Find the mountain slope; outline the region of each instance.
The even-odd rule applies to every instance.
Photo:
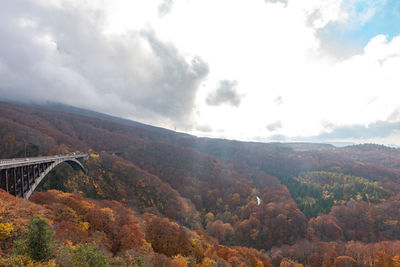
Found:
[[[328,145],[297,143],[293,144],[242,142],[217,139],[199,138],[170,131],[121,123],[106,116],[89,116],[77,114],[82,110],[71,113],[4,103],[0,103],[0,136],[2,144],[0,151],[1,157],[30,156],[79,151],[90,151],[91,157],[87,163],[89,175],[73,172],[67,167],[56,169],[43,184],[42,190],[55,188],[99,199],[119,200],[141,213],[148,212],[175,220],[190,228],[203,230],[217,238],[222,243],[232,245],[243,245],[267,250],[274,246],[297,243],[306,238],[319,238],[325,240],[346,240],[351,237],[361,241],[379,241],[392,238],[386,233],[395,230],[400,219],[400,213],[385,214],[391,209],[386,209],[379,222],[380,227],[363,231],[359,234],[347,234],[353,226],[347,223],[349,216],[357,216],[357,209],[347,209],[348,205],[368,205],[372,217],[380,205],[395,205],[397,200],[394,196],[400,193],[400,150],[373,145],[338,148]],[[333,185],[326,189],[336,193],[333,199],[321,189],[324,185],[317,180],[316,173],[328,173]],[[353,188],[350,194],[338,191],[344,180]],[[373,201],[365,195],[373,196],[375,191],[378,197]],[[349,180],[338,179],[334,177],[356,177]],[[314,179],[301,179],[312,174]],[[365,192],[356,188],[368,188]],[[327,235],[328,229],[334,232]],[[258,205],[257,196],[261,201]]]

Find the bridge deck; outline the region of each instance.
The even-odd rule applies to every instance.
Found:
[[[67,155],[58,155],[43,157],[22,158],[10,159],[0,159],[0,169],[6,169],[10,168],[19,167],[35,164],[44,163],[54,161],[62,161],[71,159],[84,159],[88,157],[88,155],[86,154],[69,154]]]

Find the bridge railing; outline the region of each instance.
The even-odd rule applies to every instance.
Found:
[[[70,153],[72,154],[55,155],[51,156],[33,157],[20,158],[6,159],[0,159],[0,165],[4,165],[16,163],[31,162],[33,162],[45,160],[53,160],[71,158],[83,158],[89,156],[86,154],[80,154]]]

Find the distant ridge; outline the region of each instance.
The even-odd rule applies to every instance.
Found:
[[[131,126],[163,134],[171,134],[178,135],[181,137],[194,137],[188,134],[174,131],[164,128],[150,125],[131,120],[121,118],[106,114],[73,106],[63,104],[59,103],[47,103],[43,104],[25,103],[5,101],[3,102],[9,102],[18,105],[30,107],[39,108],[50,110],[75,114],[100,119],[117,123],[122,124],[127,126]]]
[[[316,150],[336,148],[355,148],[361,145],[369,145],[367,144],[360,144],[353,142],[338,141],[316,142],[299,141],[283,142],[270,142],[248,141],[244,141],[231,139],[221,138],[199,137],[185,133],[175,131],[164,128],[143,123],[110,115],[103,113],[55,102],[48,102],[43,104],[27,103],[2,99],[0,99],[0,102],[23,106],[68,113],[90,117],[133,127],[153,132],[164,135],[174,136],[180,138],[196,138],[198,142],[204,141],[208,143],[212,143],[215,145],[219,144],[219,145],[228,143],[235,144],[240,144],[274,145],[295,150],[310,149]],[[400,146],[393,144],[389,144],[380,146],[395,149],[400,149]]]

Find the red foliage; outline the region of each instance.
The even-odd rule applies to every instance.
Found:
[[[57,224],[56,233],[56,237],[58,241],[63,242],[71,241],[73,245],[74,244],[84,243],[88,241],[88,236],[89,238],[88,232],[83,230],[75,223],[67,221],[63,221]]]
[[[152,217],[148,222],[146,228],[146,240],[151,243],[153,248],[155,252],[164,254],[168,256],[172,256],[180,254],[185,256],[190,254],[191,246],[190,242],[189,237],[184,228],[166,218],[162,218]]]
[[[321,215],[323,216],[319,216],[316,218],[311,218],[309,222],[309,226],[311,227],[316,237],[322,241],[343,240],[344,236],[342,228],[340,227],[336,221],[335,217],[328,215]]]

